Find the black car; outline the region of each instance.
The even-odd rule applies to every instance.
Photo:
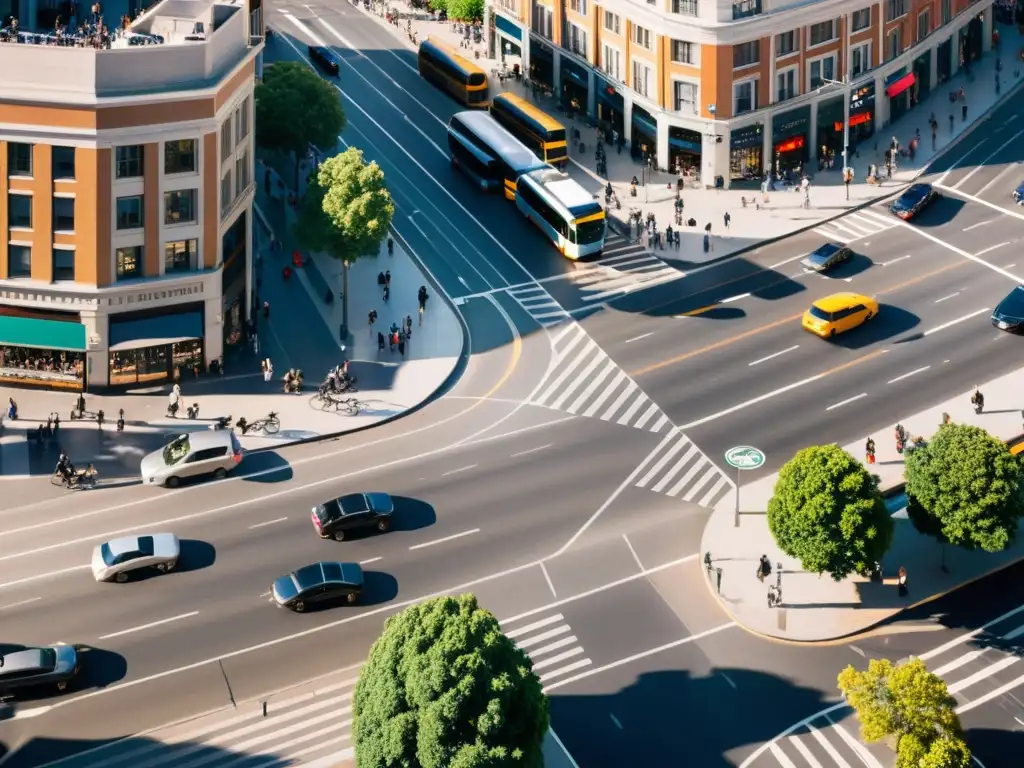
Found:
[[[309,58],[317,67],[334,76],[338,76],[340,66],[338,58],[329,48],[321,46],[308,46],[308,52]]]
[[[65,644],[56,644],[52,646],[28,648],[10,652],[0,657],[0,695],[10,695],[20,689],[49,685],[53,685],[60,691],[64,691],[69,683],[79,672],[79,660],[78,651],[74,646]]]
[[[1022,181],[1013,192],[1012,195],[1014,202],[1020,205],[1024,205],[1024,181]]]
[[[852,258],[852,251],[846,246],[838,243],[828,242],[818,248],[801,261],[803,267],[818,272],[824,272]]]
[[[1018,334],[1024,332],[1024,286],[1017,286],[1001,301],[994,310],[991,317],[993,325],[999,329]]]
[[[304,612],[307,608],[341,602],[354,604],[363,590],[364,578],[362,568],[357,563],[320,562],[306,566],[279,578],[273,583],[271,591],[273,601],[280,607],[289,608],[297,612]]]
[[[394,505],[390,496],[384,492],[349,494],[313,507],[311,517],[316,531],[321,538],[332,538],[338,541],[343,541],[350,530],[375,528],[381,532],[386,532],[390,528],[394,510]]]
[[[890,206],[890,212],[905,221],[909,221],[934,200],[937,195],[931,185],[922,183],[912,185],[899,196]]]

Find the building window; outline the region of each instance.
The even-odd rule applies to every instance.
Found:
[[[797,49],[798,35],[794,30],[776,35],[776,57],[782,57],[794,53]]]
[[[737,115],[757,109],[757,79],[733,83],[733,114]]]
[[[586,0],[570,0],[569,3],[570,10],[579,14],[585,16],[587,12],[586,7]]]
[[[76,177],[75,154],[76,151],[74,147],[62,146],[52,146],[52,171],[54,180],[74,180]]]
[[[182,140],[170,141],[164,143],[164,174],[169,175],[184,173],[194,173],[197,169],[197,160],[196,155],[197,141],[193,139],[186,139]]]
[[[532,6],[531,23],[531,30],[535,33],[549,40],[553,40],[553,10],[542,4],[534,2]]]
[[[864,43],[851,49],[851,73],[852,77],[856,77],[872,68],[871,57],[871,43]]]
[[[931,32],[930,21],[930,13],[929,9],[926,9],[918,15],[917,24],[917,42],[920,42],[926,38]]]
[[[831,41],[835,39],[835,35],[836,25],[834,19],[816,24],[810,26],[810,46],[820,45]]]
[[[674,90],[674,111],[689,114],[698,114],[698,109],[697,94],[698,90],[697,85],[693,83],[675,81],[673,86]]]
[[[572,23],[567,23],[563,43],[563,47],[581,58],[588,59],[587,36],[586,31]]]
[[[143,176],[144,170],[144,147],[140,145],[115,147],[115,175],[116,179],[138,178]]]
[[[649,96],[649,85],[651,77],[651,68],[642,62],[634,59],[632,63],[633,77],[632,88],[639,94],[645,97]]]
[[[194,270],[198,254],[197,239],[188,240],[169,242],[165,244],[164,269],[165,273]]]
[[[795,66],[776,72],[776,102],[780,102],[785,101],[799,95],[797,87],[797,79],[798,67]]]
[[[196,221],[197,213],[196,208],[197,190],[192,189],[164,192],[165,225],[188,223]]]
[[[740,68],[753,65],[759,63],[759,40],[749,42],[740,44],[733,46],[733,64],[734,68]]]
[[[222,125],[220,133],[220,146],[221,162],[226,161],[232,153],[233,148],[232,143],[232,122],[229,116]]]
[[[32,229],[32,211],[33,197],[29,195],[10,193],[8,195],[8,215],[9,227],[23,229]]]
[[[812,91],[826,84],[831,81],[835,82],[835,66],[836,60],[835,55],[829,55],[816,60],[810,61],[808,66],[809,70],[810,82],[809,87]]]
[[[235,145],[239,144],[249,135],[249,100],[247,96],[236,110],[235,115],[236,138]]]
[[[143,246],[138,245],[120,248],[117,248],[115,252],[116,258],[116,276],[117,280],[124,280],[142,277],[143,273]]]
[[[53,253],[53,281],[75,281],[75,251],[61,248],[54,248]]]
[[[220,190],[221,200],[221,212],[225,214],[234,201],[234,197],[232,187],[232,172],[230,167],[225,173],[221,180],[221,186]]]
[[[19,245],[9,244],[8,249],[8,278],[29,278],[31,275],[31,247],[27,245]]]
[[[869,28],[871,23],[871,7],[856,11],[851,14],[851,30],[853,33]]]
[[[619,50],[608,45],[604,45],[603,49],[602,70],[611,77],[620,82],[623,80],[621,73],[621,54]]]
[[[671,48],[671,54],[673,62],[691,65],[695,65],[696,61],[695,52],[697,47],[692,43],[687,41],[673,40]]]
[[[676,14],[690,16],[698,16],[698,0],[672,0],[671,5],[672,12]]]
[[[951,0],[942,0],[941,7],[941,16],[943,25],[948,24],[952,17]]]
[[[887,21],[890,22],[906,14],[907,12],[907,0],[888,0],[887,5]]]
[[[889,35],[888,42],[887,61],[890,61],[898,57],[902,52],[902,43],[901,28],[896,26]]]
[[[761,6],[761,0],[734,0],[732,7],[732,19],[736,20],[760,14],[762,9]]]
[[[633,42],[647,49],[651,49],[650,35],[650,31],[644,27],[633,24]]]
[[[235,176],[237,189],[236,194],[242,194],[249,185],[250,181],[249,155],[247,150],[236,162]]]
[[[19,176],[32,177],[32,159],[33,145],[24,143],[8,142],[8,176]]]
[[[123,230],[140,229],[144,227],[144,196],[117,197],[116,202],[116,227],[118,231]]]
[[[607,10],[604,13],[604,25],[605,29],[612,32],[617,35],[620,34],[621,22],[619,15]]]
[[[67,197],[53,197],[53,232],[68,232],[70,233],[75,231],[75,199]]]

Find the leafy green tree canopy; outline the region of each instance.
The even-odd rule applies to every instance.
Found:
[[[393,201],[385,183],[383,172],[375,162],[365,163],[361,150],[350,148],[321,164],[303,199],[296,228],[298,239],[308,249],[326,253],[339,260],[352,262],[361,256],[376,254],[382,241],[387,235],[395,210]]]
[[[355,752],[358,768],[543,768],[541,745],[549,723],[548,702],[528,657],[502,633],[494,615],[478,606],[476,597],[469,595],[437,598],[408,608],[387,620],[383,633],[374,644],[356,686],[353,699]]]
[[[889,548],[892,538],[893,524],[878,490],[876,479],[848,453],[836,445],[806,447],[798,453],[781,469],[767,512],[768,525],[776,543],[786,554],[799,559],[804,570],[819,573],[829,573],[837,582],[852,573],[868,575]]]
[[[449,0],[428,0],[428,6],[432,11],[439,12],[443,10],[447,11],[449,2]]]
[[[980,548],[988,552],[1000,552],[1013,542],[1018,520],[1024,512],[1024,488],[1021,462],[1011,454],[1005,444],[982,429],[972,425],[951,423],[942,426],[930,443],[911,452],[905,457],[909,515],[917,528],[951,544],[969,549]]]
[[[484,0],[446,0],[447,4],[448,17],[454,20],[473,22],[472,21],[482,20],[484,8]]]
[[[886,659],[872,659],[866,670],[859,670],[850,665],[838,676],[838,687],[860,719],[862,738],[869,743],[887,740],[894,746],[900,745],[906,736],[915,738],[923,745],[930,745],[939,735],[960,736],[962,732],[955,709],[956,703],[943,680],[927,670],[923,661],[915,658],[896,665]],[[911,741],[900,748],[911,752],[913,745]]]
[[[310,143],[325,151],[333,149],[347,121],[335,88],[301,62],[276,62],[265,69],[263,81],[257,84],[255,90],[255,141],[262,149],[294,155],[296,159],[304,157]]]

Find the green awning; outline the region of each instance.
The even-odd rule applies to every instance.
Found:
[[[0,344],[59,350],[86,351],[86,336],[85,327],[81,323],[34,319],[18,317],[0,316]]]

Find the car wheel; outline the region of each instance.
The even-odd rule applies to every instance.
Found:
[[[348,604],[354,604],[357,599],[357,594],[353,592],[347,594],[345,599]]]
[[[167,571],[167,565],[164,563],[160,563],[155,566],[156,570],[162,573]]]
[[[179,487],[180,483],[180,479],[175,476],[170,476],[165,482],[165,487],[173,489]]]
[[[832,328],[834,329],[830,329],[829,334],[829,338],[834,338],[836,334],[836,329]]]
[[[115,575],[114,580],[118,583],[124,583],[128,581],[128,574],[124,572],[120,572]]]
[[[213,477],[217,480],[223,480],[227,475],[227,470],[222,467],[217,468],[213,474]]]
[[[165,564],[165,569],[167,573],[175,569],[177,565],[177,561],[175,560],[169,562]]]
[[[67,681],[61,681],[56,684],[57,690],[62,692],[66,690],[68,686],[68,685]]]
[[[874,314],[870,312],[866,315],[865,321],[869,321],[870,320],[874,317]]]
[[[346,533],[342,530],[338,530],[331,535],[334,540],[339,542],[344,541]]]
[[[294,610],[300,613],[305,611],[305,605],[303,601],[299,601],[294,604]]]
[[[380,519],[377,524],[377,528],[379,532],[383,533],[388,531],[390,527],[390,521],[387,519]]]

